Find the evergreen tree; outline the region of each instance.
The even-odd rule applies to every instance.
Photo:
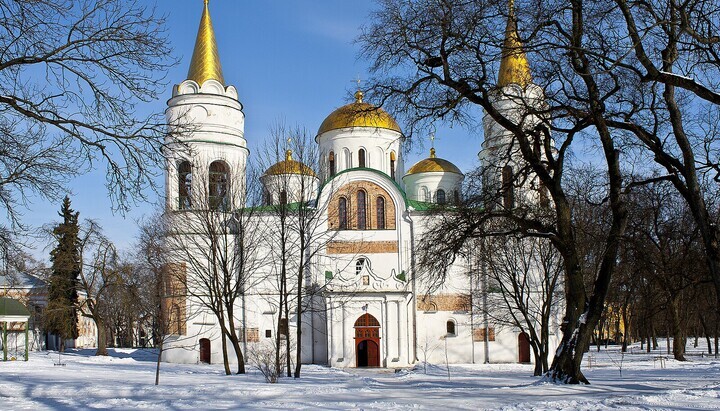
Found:
[[[80,273],[79,238],[79,227],[78,223],[79,213],[70,208],[71,202],[67,195],[64,200],[59,214],[62,218],[62,222],[53,229],[53,234],[57,242],[56,247],[51,252],[52,271],[49,282],[48,303],[46,314],[46,330],[61,337],[61,349],[64,348],[64,340],[77,338],[78,334],[77,326],[78,286],[78,277]]]

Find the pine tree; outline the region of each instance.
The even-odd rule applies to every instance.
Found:
[[[78,223],[79,213],[70,208],[71,202],[67,195],[64,200],[59,214],[63,221],[54,228],[53,234],[58,243],[51,252],[52,270],[49,283],[48,302],[46,313],[46,330],[57,335],[61,338],[61,349],[64,348],[64,340],[77,338],[78,334],[77,326],[78,286],[78,277],[80,273],[79,240],[79,227]]]

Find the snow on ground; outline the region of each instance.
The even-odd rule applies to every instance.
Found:
[[[612,348],[599,352],[592,351],[592,368],[585,371],[592,384],[587,386],[572,386],[544,383],[532,375],[532,366],[517,364],[480,364],[450,366],[450,380],[445,366],[427,365],[427,375],[422,365],[398,372],[384,369],[334,369],[313,365],[304,366],[302,379],[283,378],[278,384],[267,384],[257,371],[251,370],[249,374],[225,376],[221,365],[196,365],[162,364],[160,386],[154,386],[155,353],[143,350],[113,350],[110,357],[93,357],[91,351],[78,350],[62,355],[61,360],[66,366],[57,366],[58,352],[32,352],[29,362],[0,362],[0,409],[177,409],[433,409],[572,410],[580,409],[597,410],[615,409],[632,410],[715,410],[720,409],[720,359],[694,356],[685,364],[668,358],[663,369],[656,357],[668,355],[659,351],[648,354],[622,355]]]

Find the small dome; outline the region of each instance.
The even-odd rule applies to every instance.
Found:
[[[275,164],[268,168],[264,174],[265,175],[275,175],[292,174],[305,175],[315,177],[316,175],[312,169],[306,165],[292,159],[292,150],[286,150],[286,159]]]
[[[402,132],[395,119],[382,109],[362,101],[363,93],[359,91],[355,93],[356,102],[341,107],[332,112],[323,122],[320,127],[317,134],[320,135],[328,131],[345,128],[354,127],[368,127],[388,129],[393,131]]]
[[[430,157],[420,161],[411,167],[406,174],[407,175],[429,172],[448,172],[463,175],[459,168],[452,163],[446,160],[440,158],[436,158],[435,149],[431,147],[430,153]]]

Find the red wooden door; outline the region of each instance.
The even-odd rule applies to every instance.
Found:
[[[364,314],[359,317],[355,323],[356,364],[357,367],[380,367],[380,362],[379,344],[380,336],[380,325],[376,318],[369,314]]]
[[[379,346],[377,342],[371,340],[367,340],[367,367],[379,367],[380,365],[379,350]]]
[[[211,364],[211,347],[210,340],[206,338],[202,338],[204,339],[200,339],[199,343],[200,347],[200,362],[209,364],[210,362]]]
[[[525,332],[519,334],[518,338],[519,356],[519,363],[530,363],[530,352],[529,337]]]

